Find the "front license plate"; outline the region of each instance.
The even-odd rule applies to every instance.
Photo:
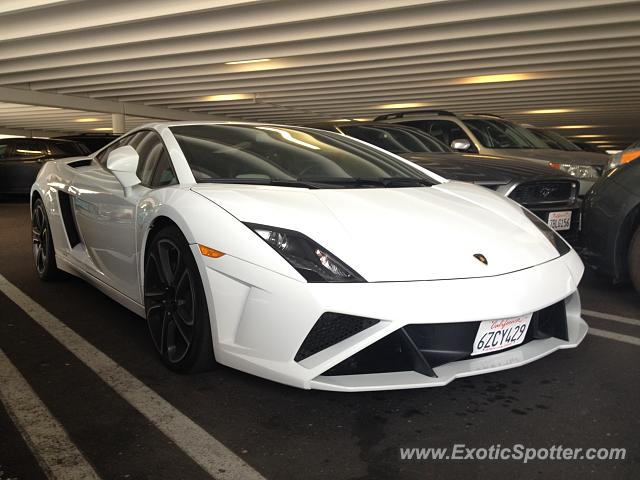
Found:
[[[481,322],[474,341],[472,355],[478,355],[498,351],[510,347],[521,344],[524,340],[529,323],[532,317],[532,313],[518,317],[496,320],[489,320]]]
[[[570,230],[571,226],[572,211],[561,211],[557,212],[550,212],[548,218],[548,226],[554,230],[559,231]]]

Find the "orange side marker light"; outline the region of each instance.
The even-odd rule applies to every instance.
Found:
[[[225,253],[219,251],[203,245],[199,244],[199,249],[202,255],[207,257],[214,258],[219,258],[225,255]]]

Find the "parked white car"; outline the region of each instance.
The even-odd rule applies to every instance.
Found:
[[[586,335],[577,289],[584,267],[572,248],[535,215],[490,190],[470,184],[447,181],[386,151],[338,134],[305,128],[254,123],[155,123],[134,130],[93,155],[45,163],[32,189],[33,249],[37,273],[47,281],[60,269],[83,278],[147,320],[153,344],[167,367],[182,372],[206,369],[216,362],[295,387],[347,391],[411,388],[443,385],[456,378],[510,368],[528,363],[559,349],[576,347]]]

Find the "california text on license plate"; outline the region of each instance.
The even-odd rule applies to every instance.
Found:
[[[572,211],[560,211],[556,212],[550,212],[548,218],[548,226],[554,230],[559,231],[570,230],[571,226]]]
[[[522,316],[497,320],[489,320],[481,322],[474,341],[472,355],[478,355],[498,351],[510,347],[521,344],[524,340],[528,326],[532,317],[532,313]]]

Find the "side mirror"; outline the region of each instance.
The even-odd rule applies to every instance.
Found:
[[[471,148],[471,144],[469,140],[467,139],[456,139],[452,141],[450,145],[452,149],[459,151],[466,151],[470,149]]]
[[[109,153],[107,160],[107,168],[117,179],[123,187],[126,197],[131,193],[131,188],[141,182],[136,173],[138,167],[139,155],[133,147],[127,145],[115,149]]]

